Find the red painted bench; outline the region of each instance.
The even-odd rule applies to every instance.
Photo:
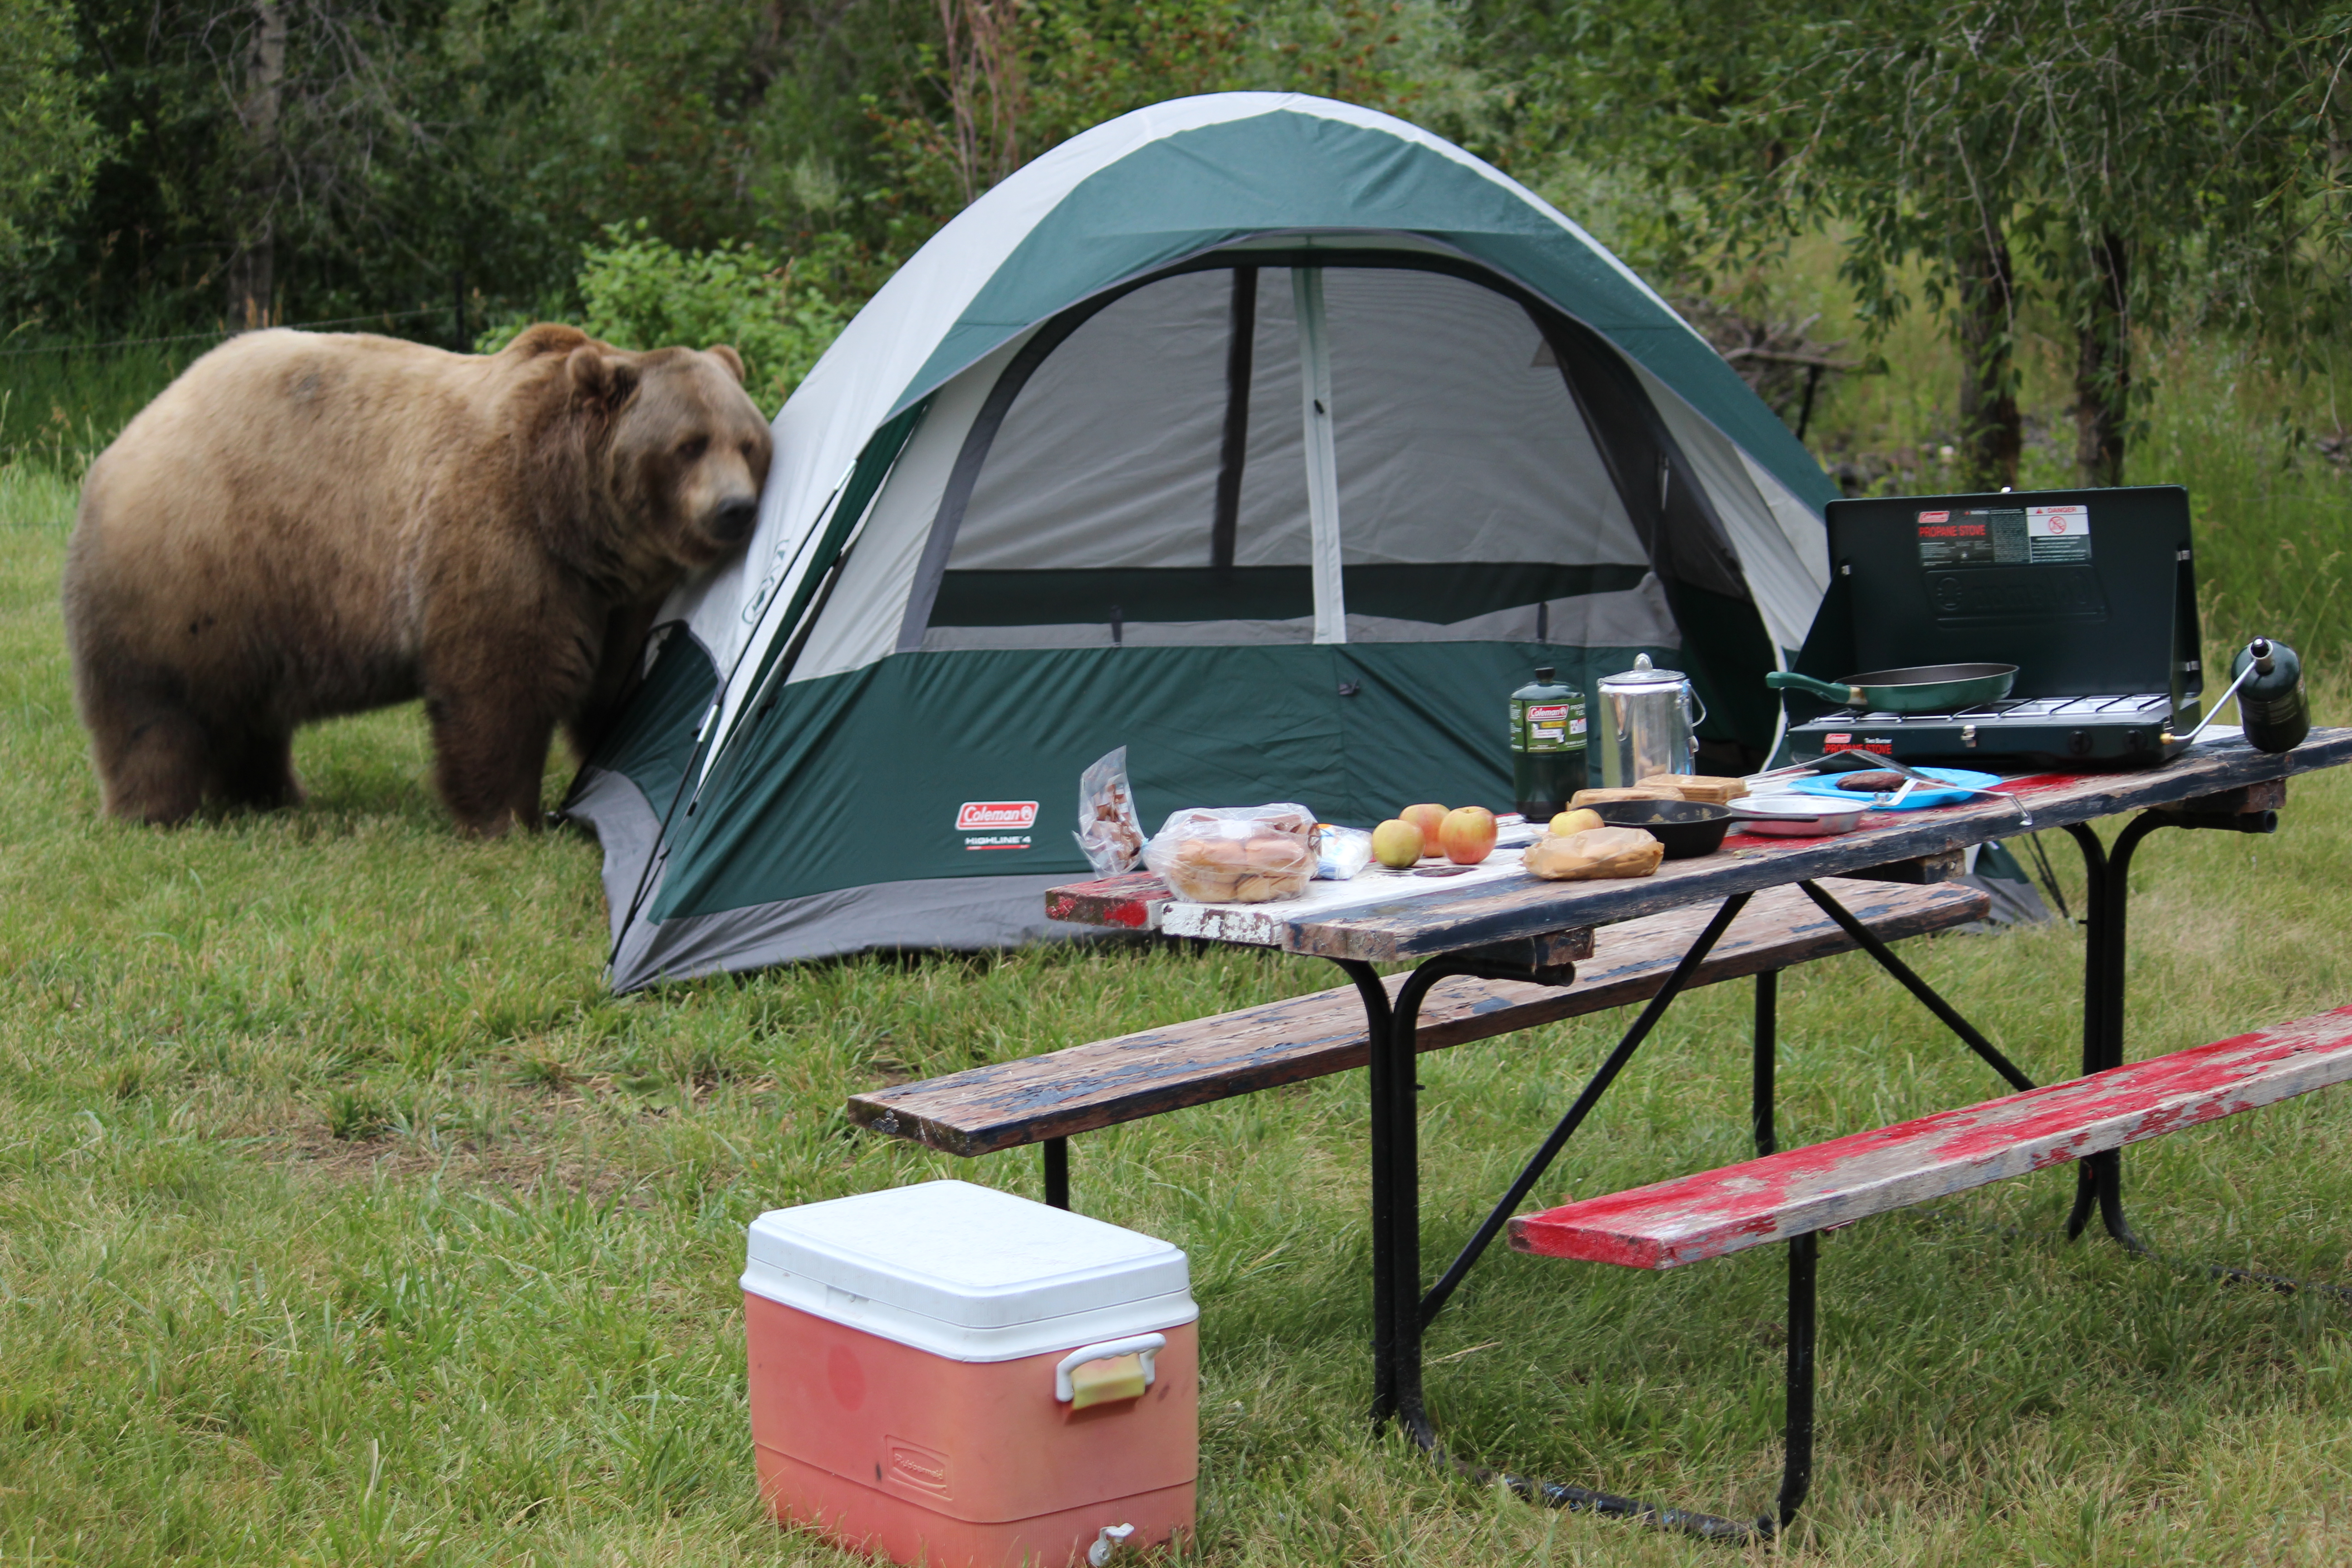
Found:
[[[1654,1269],[1669,1268],[1847,1223],[2293,1098],[2352,1078],[2352,1006],[2275,1027],[1958,1110],[1513,1219],[1508,1229],[1515,1250]]]
[[[1820,1230],[2090,1156],[2352,1079],[2352,1006],[1954,1110],[1511,1219],[1510,1247],[1529,1254],[1663,1269],[1781,1239],[1790,1240],[1787,1461],[1780,1500],[1784,1525],[1806,1490],[1811,1461],[1814,1243]]]

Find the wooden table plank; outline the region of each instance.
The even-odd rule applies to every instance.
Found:
[[[961,1155],[973,1155],[1074,1133],[1364,1066],[1368,1047],[1361,1005],[1350,986],[853,1096],[847,1112],[857,1123]],[[1694,906],[1597,932],[1596,951],[1569,987],[1455,977],[1435,986],[1424,1005],[1416,1037],[1422,1050],[1441,1048],[1640,1001],[1654,994],[1714,910]],[[1692,982],[1706,985],[1849,950],[1853,941],[1796,889],[1759,894],[1733,923]],[[1830,890],[1885,940],[1894,941],[1982,917],[1990,900],[1974,889],[1833,881]],[[1404,982],[1402,973],[1387,980],[1391,994]]]
[[[1158,910],[1159,929],[1333,958],[1393,963],[1569,928],[1601,926],[1675,907],[1825,876],[1853,876],[1883,864],[1928,856],[2021,831],[2019,809],[2004,801],[1980,801],[1917,812],[1869,814],[1858,832],[1821,840],[1734,837],[1718,854],[1666,862],[1650,878],[1578,883],[1544,882],[1517,868],[1468,887],[1404,899],[1370,883],[1364,902],[1329,907],[1339,893],[1320,895],[1315,910],[1278,904],[1254,906],[1246,921],[1210,918],[1229,907],[1170,903]],[[2352,729],[2317,730],[2291,753],[2265,754],[2235,739],[2202,744],[2160,768],[2095,773],[2021,775],[2001,786],[2030,813],[2032,828],[2055,827],[2141,808],[2168,806],[2352,761]],[[1089,918],[1074,900],[1070,919]]]
[[[1717,1256],[1938,1197],[2150,1138],[2352,1079],[2352,1006],[2048,1087],[1675,1180],[1512,1219],[1511,1247],[1535,1254],[1661,1268]]]

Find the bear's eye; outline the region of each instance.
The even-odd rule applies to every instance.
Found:
[[[696,437],[681,444],[677,450],[678,458],[688,462],[698,460],[705,453],[709,445],[707,437]]]

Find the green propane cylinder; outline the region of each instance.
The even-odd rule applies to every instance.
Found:
[[[1538,667],[1533,682],[1513,692],[1510,700],[1515,805],[1530,821],[1541,825],[1564,809],[1568,799],[1587,785],[1587,711],[1584,693],[1572,687],[1558,683],[1553,667]]]
[[[2260,752],[2275,754],[2290,751],[2308,735],[2310,724],[2298,658],[2292,648],[2275,640],[2257,637],[2233,657],[2231,677],[2245,677],[2236,692],[2240,720],[2246,741]]]

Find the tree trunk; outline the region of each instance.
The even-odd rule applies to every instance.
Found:
[[[937,0],[943,38],[946,83],[954,133],[954,153],[967,205],[1022,164],[1018,137],[1026,98],[1020,52],[1019,23],[1014,0]]]
[[[251,329],[270,323],[274,295],[274,207],[280,166],[280,117],[288,31],[284,0],[255,0],[256,25],[247,66],[245,95],[236,110],[247,140],[247,160],[242,174],[234,247],[226,270],[227,312],[233,326]]]
[[[2122,485],[2131,371],[2127,244],[2121,236],[2108,232],[2089,247],[2089,297],[2078,328],[2077,400],[2074,410],[2077,431],[2076,466],[2079,483],[2087,488]]]
[[[1995,230],[1974,240],[1961,257],[1958,285],[1961,366],[1959,398],[1961,484],[1971,490],[1992,491],[2015,483],[2021,445],[2021,423],[2016,398],[2012,355],[2015,305],[2011,263],[2004,238]]]

